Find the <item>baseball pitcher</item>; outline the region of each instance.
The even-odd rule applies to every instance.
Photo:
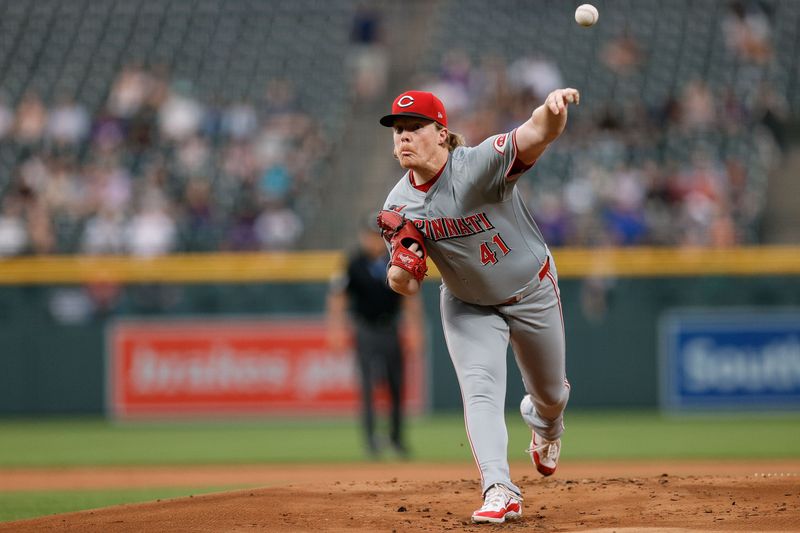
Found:
[[[406,91],[394,100],[391,113],[381,118],[380,123],[393,129],[394,155],[406,172],[388,196],[377,220],[392,253],[387,276],[392,289],[401,294],[417,294],[426,274],[426,260],[429,255],[441,273],[440,302],[445,338],[462,393],[468,439],[481,475],[484,503],[471,517],[474,522],[502,522],[522,516],[522,495],[511,479],[507,457],[508,438],[504,418],[507,346],[510,342],[527,391],[521,403],[521,415],[533,432],[529,452],[538,471],[547,477],[555,472],[560,452],[564,413],[570,391],[565,372],[565,339],[555,261],[516,186],[518,178],[529,169],[566,127],[569,104],[579,104],[579,91],[569,88],[553,91],[523,124],[511,131],[493,136],[474,147],[465,147],[463,137],[448,130],[446,110],[435,94],[419,91]]]

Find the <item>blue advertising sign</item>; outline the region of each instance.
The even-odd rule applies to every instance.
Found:
[[[675,310],[667,313],[660,322],[660,394],[661,408],[669,410],[768,409],[800,409],[800,309],[776,310],[752,308],[731,310],[709,309]]]

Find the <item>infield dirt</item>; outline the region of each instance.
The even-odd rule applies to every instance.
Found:
[[[477,470],[472,464],[366,463],[339,465],[226,466],[9,470],[0,471],[0,490],[102,489],[171,486],[252,485],[256,488],[97,509],[0,524],[0,531],[28,532],[51,531],[98,532],[222,532],[255,531],[286,532],[419,532],[508,530],[547,531],[800,531],[800,460],[719,462],[572,462],[564,460],[553,478],[540,478],[528,463],[512,463],[512,471],[525,496],[522,520],[497,526],[470,524],[470,513],[481,504]]]

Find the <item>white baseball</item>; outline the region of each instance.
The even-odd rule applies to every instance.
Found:
[[[592,4],[582,4],[576,9],[575,16],[576,22],[582,26],[587,27],[594,25],[599,20],[599,12]]]

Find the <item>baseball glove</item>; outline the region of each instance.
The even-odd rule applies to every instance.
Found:
[[[424,243],[424,236],[403,214],[390,210],[383,210],[378,213],[377,222],[382,236],[391,245],[391,265],[397,266],[409,272],[417,281],[421,282],[427,272],[427,250]],[[422,251],[421,257],[409,248],[415,243],[418,245],[418,250]]]

